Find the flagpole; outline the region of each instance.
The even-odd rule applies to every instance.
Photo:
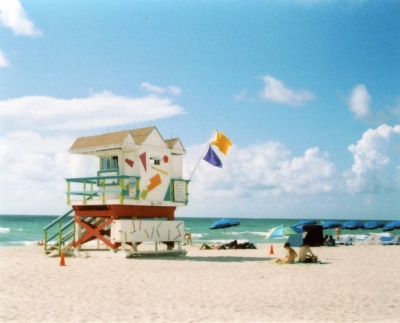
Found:
[[[215,134],[217,131],[217,129],[215,129],[212,134],[212,135],[208,141],[205,147],[205,148],[200,156],[200,157],[195,167],[192,172],[190,177],[189,179],[190,181],[192,177],[199,164],[199,163],[202,158],[202,157],[207,149],[210,145],[211,141],[215,135]]]

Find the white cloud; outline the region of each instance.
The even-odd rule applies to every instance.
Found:
[[[308,101],[312,100],[316,97],[310,92],[305,90],[301,90],[295,91],[288,88],[284,85],[282,81],[278,80],[271,76],[267,75],[262,78],[265,84],[265,87],[261,93],[261,97],[265,100],[285,104],[295,106],[299,106],[304,104]]]
[[[9,66],[9,62],[2,52],[1,50],[0,53],[0,67],[7,67]]]
[[[176,86],[169,86],[166,88],[161,87],[149,84],[148,82],[145,82],[140,85],[140,88],[149,92],[159,94],[164,94],[181,95],[182,92],[180,88]]]
[[[21,35],[33,36],[37,36],[41,35],[41,31],[34,26],[34,23],[29,20],[21,4],[18,0],[0,0],[0,21],[2,25],[6,27],[11,29],[16,36]]]
[[[108,92],[104,92],[85,98],[61,99],[44,96],[30,96],[2,101],[0,101],[0,116],[4,124],[2,129],[7,129],[7,126],[32,129],[86,129],[121,125],[161,119],[184,113],[184,109],[177,105],[172,104],[171,100],[167,98],[162,98],[152,95],[140,98],[135,98],[118,96]]]
[[[85,156],[69,154],[67,151],[75,139],[67,136],[45,137],[30,131],[14,131],[0,138],[0,197],[1,213],[20,214],[24,212],[32,214],[60,214],[66,207],[66,185],[65,178],[91,176],[96,174],[98,163],[96,158]]]
[[[292,157],[290,152],[280,143],[269,142],[242,149],[233,146],[227,157],[221,156],[223,166],[222,170],[212,166],[202,160],[195,171],[191,184],[191,188],[196,191],[196,199],[217,198],[223,196],[228,196],[232,198],[240,198],[247,195],[258,198],[268,196],[276,196],[290,194],[298,195],[327,193],[333,191],[337,173],[333,164],[328,159],[327,154],[321,154],[318,148],[310,148],[301,157]],[[186,160],[187,164],[186,169],[188,178],[201,153],[199,147],[194,147],[195,154],[190,150]]]
[[[370,113],[370,105],[372,100],[370,95],[369,94],[365,85],[361,84],[355,86],[353,90],[351,91],[348,103],[349,105],[350,110],[354,113],[357,118],[363,118],[367,117]]]
[[[391,191],[397,187],[397,191],[400,187],[400,124],[392,127],[385,124],[374,129],[370,129],[365,132],[360,140],[354,145],[349,146],[348,150],[353,154],[354,163],[351,169],[345,173],[346,180],[348,191],[352,193],[376,193],[384,191]]]

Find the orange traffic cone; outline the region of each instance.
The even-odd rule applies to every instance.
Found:
[[[270,254],[274,254],[273,245],[271,245],[270,250]]]
[[[64,253],[61,253],[60,267],[61,266],[66,266],[65,261],[65,257]]]

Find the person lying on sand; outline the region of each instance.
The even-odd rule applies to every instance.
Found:
[[[299,262],[309,263],[313,263],[318,262],[318,258],[311,250],[310,246],[306,244],[302,245],[301,244],[299,251]]]
[[[223,245],[216,246],[212,245],[210,246],[205,243],[203,243],[203,245],[199,248],[202,250],[216,249],[217,250],[221,249],[225,249],[227,248]]]
[[[200,248],[201,250],[216,249],[256,249],[256,246],[253,244],[248,242],[242,243],[237,243],[237,240],[232,241],[232,242],[217,246],[212,245],[210,246],[204,243]]]
[[[284,244],[284,248],[287,250],[287,254],[285,257],[279,258],[275,261],[275,263],[292,264],[294,264],[294,261],[297,256],[297,254],[295,251],[295,250],[290,247],[290,242],[289,244],[288,242]]]

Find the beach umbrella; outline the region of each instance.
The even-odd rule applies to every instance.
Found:
[[[225,235],[225,241],[226,239],[226,233],[225,229],[231,227],[237,226],[241,223],[239,221],[231,219],[222,219],[213,223],[213,224],[208,228],[212,230],[215,229],[224,229]]]
[[[375,221],[370,221],[364,224],[364,229],[367,230],[371,230],[379,228],[383,228],[385,225],[384,223],[380,221],[377,221],[373,220]]]
[[[302,232],[302,230],[298,228],[291,226],[286,226],[280,225],[280,226],[273,228],[267,233],[266,238],[282,238],[287,236],[296,235]]]
[[[364,224],[363,224],[359,221],[347,221],[349,222],[345,222],[342,226],[342,229],[351,230],[355,230],[364,228]]]
[[[298,222],[291,226],[294,227],[301,227],[302,229],[303,225],[314,225],[318,223],[314,220],[302,220]]]
[[[400,219],[399,221],[395,221],[388,223],[383,227],[383,231],[391,231],[396,229],[400,229]]]
[[[328,229],[329,229],[329,235],[331,235],[331,231],[330,229],[334,228],[338,228],[342,227],[342,224],[336,221],[330,220],[328,221],[324,221],[322,224],[322,226],[323,230]]]
[[[323,229],[328,229],[342,227],[342,224],[336,221],[324,221],[322,224]]]

